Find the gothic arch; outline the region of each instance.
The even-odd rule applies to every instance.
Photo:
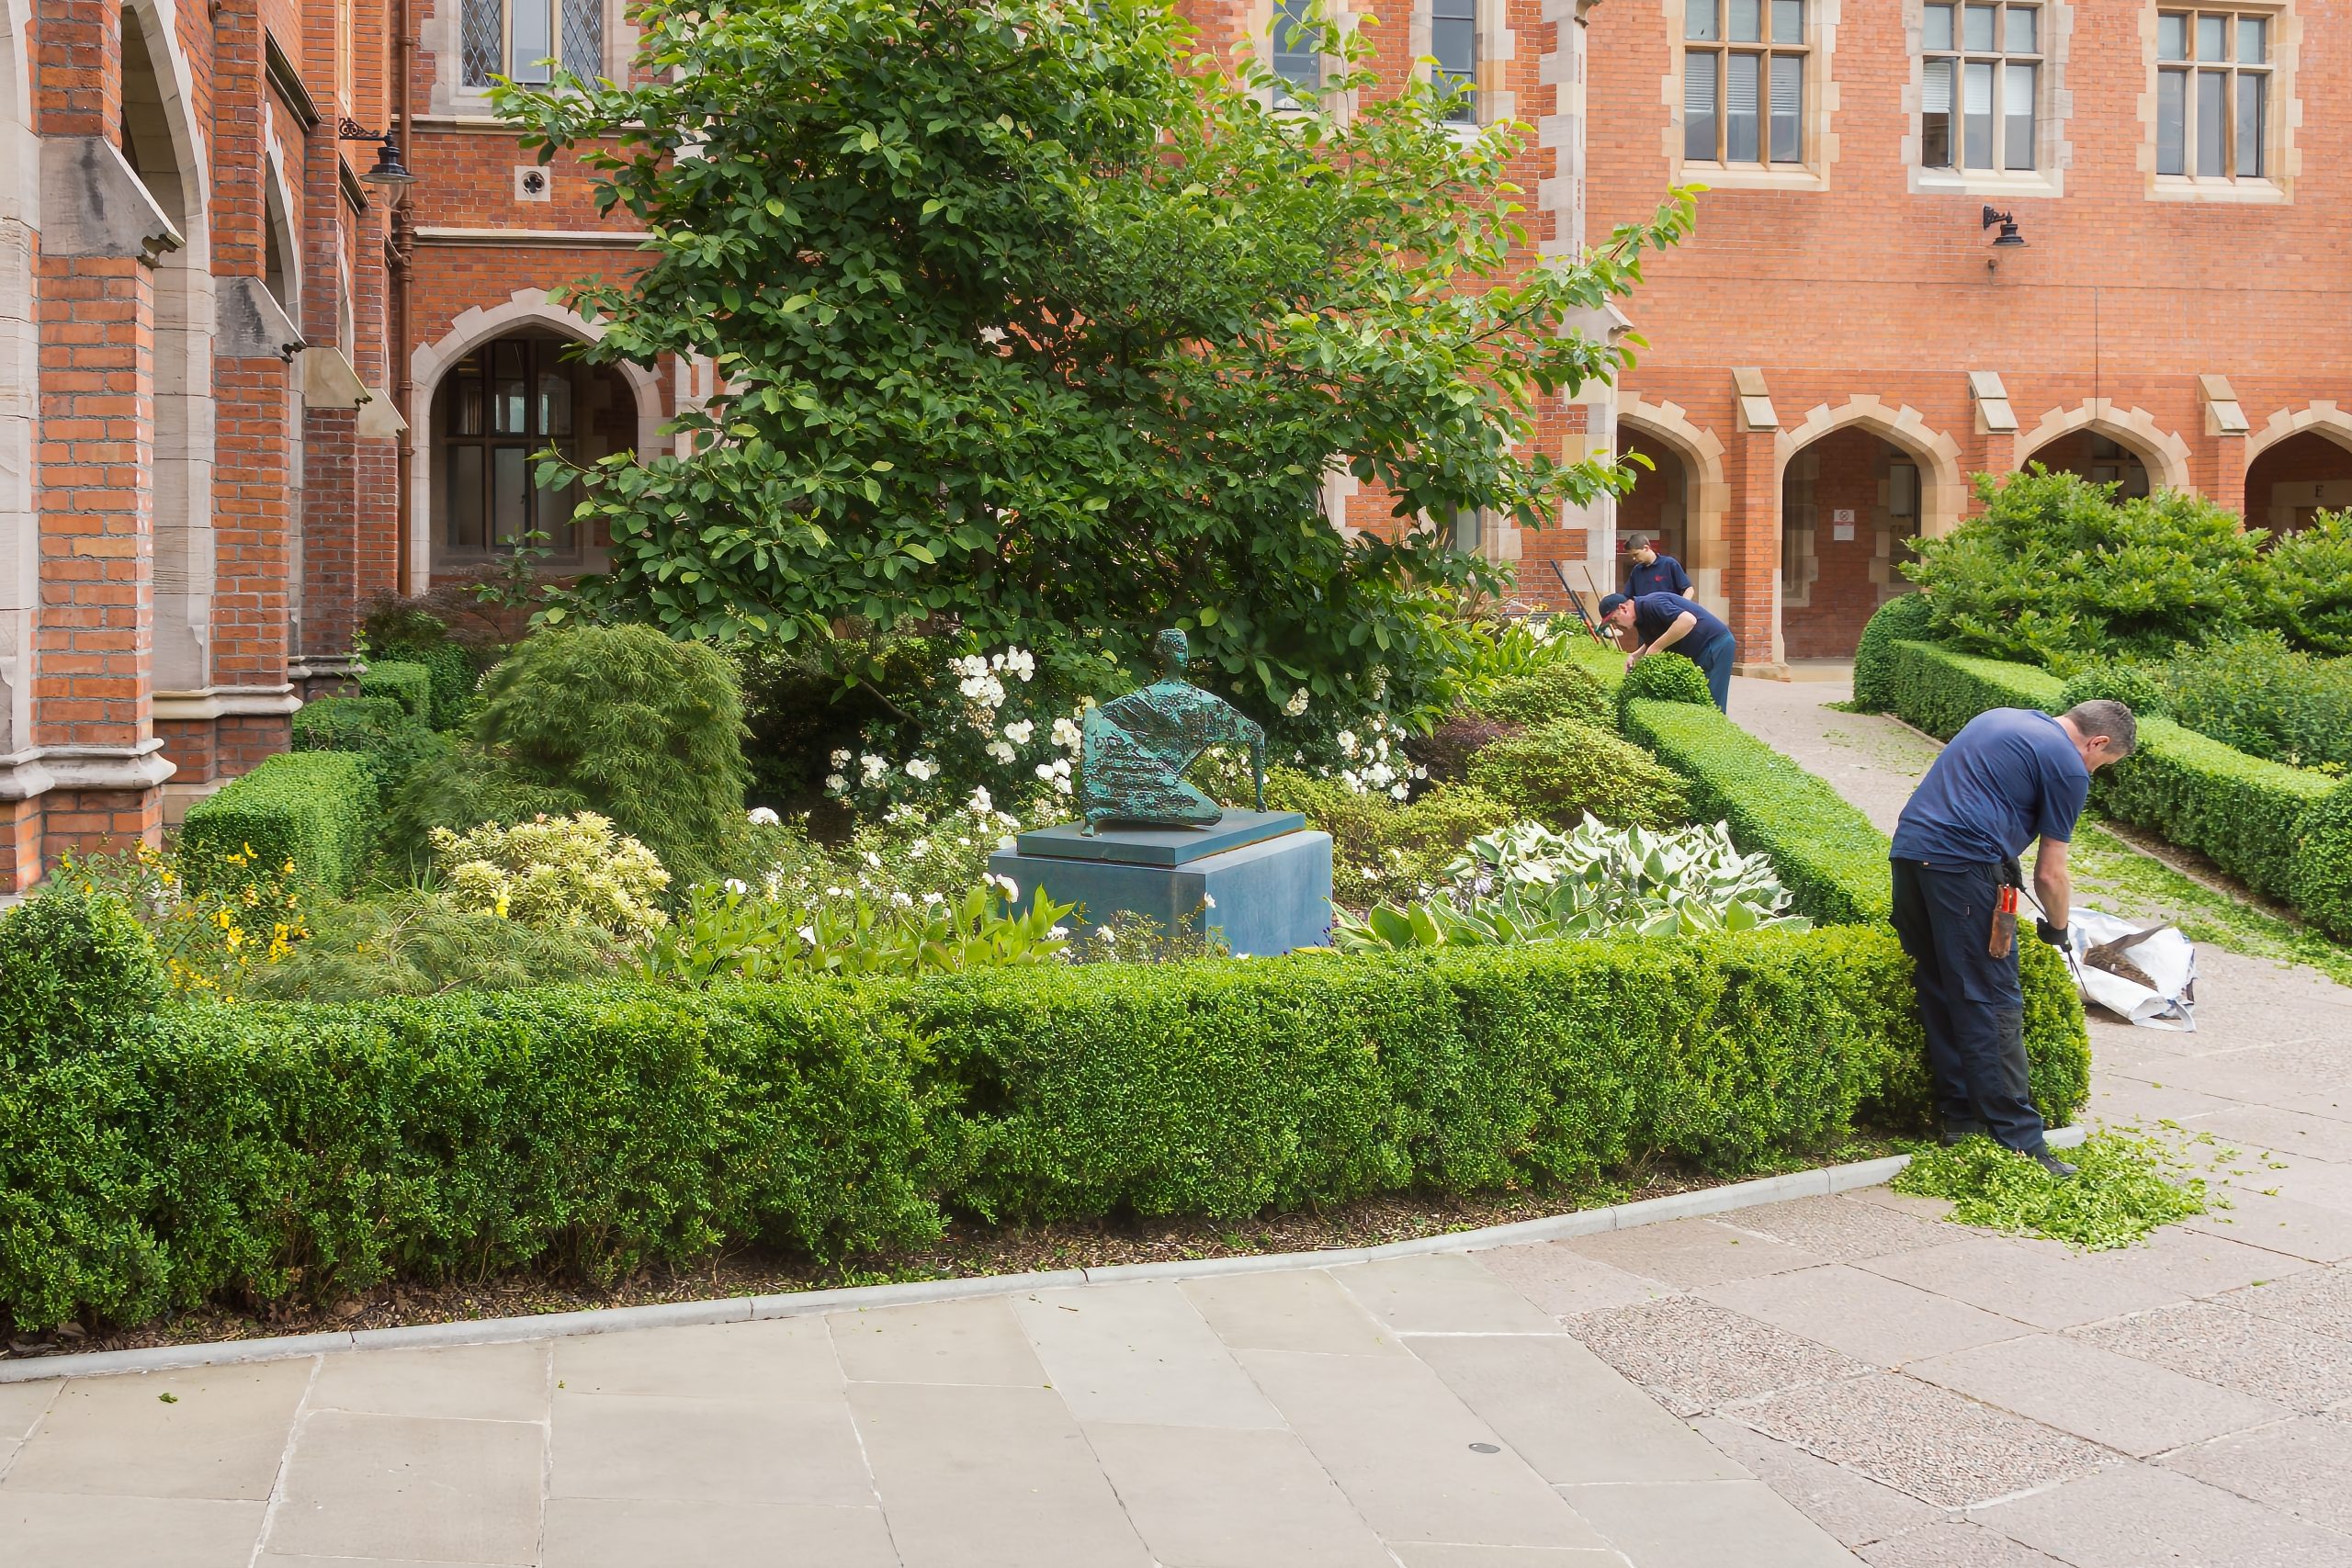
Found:
[[[1650,403],[1636,394],[1626,394],[1619,403],[1616,415],[1618,425],[1654,437],[1685,463],[1688,488],[1685,525],[1690,542],[1686,565],[1699,601],[1721,614],[1730,605],[1724,578],[1730,566],[1726,525],[1731,493],[1724,466],[1724,446],[1718,436],[1690,422],[1683,409],[1673,402]]]
[[[417,345],[411,354],[412,422],[420,433],[413,446],[410,491],[410,580],[402,591],[417,594],[428,587],[431,569],[432,462],[431,412],[439,386],[448,369],[479,345],[525,327],[538,326],[582,343],[597,341],[602,333],[576,312],[552,303],[544,289],[529,288],[515,290],[504,303],[486,309],[475,306],[458,315],[440,340]],[[658,449],[664,417],[660,378],[638,366],[615,365],[630,387],[638,406],[638,453],[648,456]]]
[[[2152,489],[2193,490],[2189,471],[2189,448],[2185,439],[2162,428],[2152,414],[2139,408],[2119,409],[2110,399],[2091,399],[2071,409],[2053,409],[2045,413],[2036,426],[2018,439],[2017,448],[2022,463],[2054,440],[2085,429],[2106,436],[2131,450],[2147,468]]]
[[[1968,493],[1959,445],[1950,436],[1928,426],[1923,416],[1909,405],[1891,406],[1876,396],[1864,393],[1833,409],[1826,403],[1815,406],[1796,427],[1780,432],[1775,439],[1776,481],[1797,454],[1822,437],[1847,427],[1860,426],[1871,430],[1910,456],[1918,464],[1920,478],[1919,519],[1922,536],[1940,536],[1957,526]]]
[[[2348,450],[2352,450],[2352,413],[2346,413],[2332,400],[2314,400],[2299,410],[2283,408],[2274,412],[2262,427],[2249,434],[2245,454],[2248,466],[2266,450],[2294,435],[2307,433],[2318,434]]]

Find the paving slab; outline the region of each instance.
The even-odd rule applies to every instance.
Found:
[[[1980,1232],[1943,1246],[1863,1260],[1854,1267],[2045,1330],[2067,1327],[2177,1301],[2181,1294],[2103,1260],[2112,1255],[2075,1252],[2056,1242],[2028,1240]]]
[[[2352,1341],[2352,1269],[2334,1267],[2313,1269],[2228,1293],[2218,1298],[2224,1305],[2340,1339]]]
[[[1244,1363],[1302,1440],[1385,1541],[1439,1541],[1487,1546],[1591,1547],[1605,1544],[1493,1427],[1475,1416],[1427,1365],[1413,1358],[1316,1356],[1293,1352],[1241,1351]]]
[[[1150,1558],[1069,1408],[1053,1390],[930,1384],[855,1383],[848,1394],[896,1550],[908,1568],[1148,1568]]]
[[[1491,1249],[1476,1255],[1478,1263],[1544,1312],[1562,1316],[1654,1300],[1671,1290],[1660,1282],[1632,1274],[1578,1252],[1564,1242],[1554,1241]]]
[[[321,1411],[307,1416],[298,1430],[286,1480],[265,1544],[272,1551],[293,1555],[369,1557],[498,1564],[535,1564],[538,1556],[545,1428],[535,1423]]]
[[[553,1342],[554,1371],[560,1389],[575,1393],[644,1395],[680,1399],[838,1401],[844,1379],[824,1322],[812,1317],[709,1325],[570,1337]]]
[[[61,1385],[54,1383],[0,1384],[0,1441],[16,1442],[29,1435],[51,1404]]]
[[[262,1502],[47,1493],[8,1486],[0,1490],[0,1539],[8,1568],[250,1568],[266,1508]]]
[[[1947,1520],[1861,1548],[1859,1555],[1873,1568],[2067,1568],[2053,1558],[1964,1520]]]
[[[2201,1568],[2346,1568],[2352,1563],[2352,1540],[2167,1470],[2128,1461],[2036,1495],[1977,1510],[1972,1516],[1979,1524],[2078,1568],[2149,1568],[2155,1564],[2192,1564]]]
[[[1545,1480],[1558,1485],[1622,1482],[1743,1479],[1742,1469],[1686,1424],[1652,1401],[1580,1343],[1565,1337],[1530,1341],[1509,1337],[1424,1337],[1414,1340],[1414,1351],[1463,1403]]]
[[[2216,1303],[2187,1303],[2091,1325],[2075,1332],[2086,1342],[2203,1382],[2274,1402],[2300,1412],[2314,1412],[2352,1395],[2352,1344],[2283,1322],[2242,1312]]]
[[[1288,1431],[1091,1424],[1084,1429],[1098,1459],[1155,1561],[1170,1568],[1394,1568],[1385,1547],[1298,1438]]]
[[[1041,1292],[1016,1299],[1013,1309],[1057,1390],[1081,1421],[1154,1425],[1278,1427],[1281,1419],[1178,1285],[1155,1281]]]
[[[1757,1206],[1724,1217],[1722,1224],[1794,1247],[1821,1258],[1845,1262],[1941,1245],[1955,1238],[1951,1225],[1843,1193]]]
[[[1642,1305],[1585,1314],[1565,1321],[1569,1332],[1678,1416],[1695,1415],[1784,1388],[1865,1374],[1869,1365],[1820,1344],[1703,1300],[1678,1296]]]
[[[22,1445],[0,1489],[139,1495],[148,1497],[265,1501],[277,1478],[292,1419],[313,1373],[315,1361],[306,1360],[77,1380],[62,1385],[36,1433]]]
[[[1741,1568],[1855,1568],[1857,1558],[1772,1490],[1757,1481],[1606,1485],[1567,1489],[1568,1496],[1611,1543],[1638,1568],[1721,1568],[1735,1559]]]
[[[1866,1378],[1792,1390],[1741,1407],[1732,1414],[1740,1422],[1939,1507],[1959,1507],[2037,1488],[2091,1471],[2109,1460],[2107,1453],[2068,1434],[1974,1403],[1947,1390],[1900,1374],[1878,1373]]]
[[[2218,1137],[2245,1147],[2352,1164],[2352,1122],[2262,1106],[2237,1105],[2199,1117],[2193,1125],[2196,1132],[2211,1131]]]
[[[2306,1416],[2183,1448],[2159,1461],[2166,1468],[2256,1502],[2278,1508],[2316,1524],[2352,1535],[2352,1422],[2337,1416]]]
[[[1484,1333],[1558,1334],[1559,1324],[1469,1254],[1452,1253],[1417,1256],[1334,1269],[1330,1274],[1375,1317],[1396,1333]]]
[[[1391,1550],[1396,1562],[1407,1568],[1622,1568],[1627,1560],[1611,1549],[1534,1549],[1427,1542],[1396,1544]]]
[[[2260,1281],[2276,1280],[2313,1269],[2311,1261],[2249,1244],[2236,1237],[2169,1225],[2158,1229],[2143,1243],[2086,1256],[2095,1267],[2113,1276],[2138,1280],[2153,1290],[2168,1290],[2175,1298],[2217,1296]]]
[[[2232,1207],[2193,1217],[2184,1223],[2188,1228],[2308,1260],[2331,1263],[2352,1259],[2352,1213],[2244,1190],[2234,1190],[2228,1194]]]
[[[694,1502],[557,1498],[547,1504],[543,1568],[898,1568],[899,1562],[879,1506],[826,1507]],[[364,1564],[338,1564],[335,1568],[374,1568]]]
[[[845,1376],[856,1382],[940,1382],[1040,1387],[1048,1378],[1007,1298],[992,1297],[831,1314],[825,1320]]]
[[[1698,1292],[1707,1300],[1799,1335],[1881,1368],[1894,1368],[1919,1358],[2017,1337],[2022,1326],[2014,1320],[1846,1264],[1830,1265],[1727,1282]]]
[[[2221,1387],[2099,1348],[2078,1337],[2038,1334],[1924,1359],[1905,1369],[1910,1374],[1979,1401],[2141,1458],[2289,1417],[2287,1406]]]
[[[771,1504],[869,1506],[876,1497],[844,1396],[822,1404],[806,1400],[727,1401],[560,1393],[554,1400],[548,1490],[551,1496]]]
[[[539,1422],[546,1419],[552,1388],[551,1348],[548,1343],[515,1343],[466,1347],[386,1349],[365,1355],[345,1354],[324,1357],[308,1399],[311,1409],[481,1420]]]
[[[1688,1219],[1577,1238],[1564,1244],[1581,1254],[1630,1273],[1686,1289],[1812,1266],[1825,1260],[1806,1251],[1741,1232],[1730,1224],[1709,1219]]]
[[[1325,1270],[1312,1269],[1223,1276],[1185,1281],[1181,1292],[1228,1348],[1307,1351],[1327,1354],[1407,1354],[1396,1331],[1378,1321],[1359,1299]]]
[[[1709,1441],[1783,1497],[1843,1545],[1857,1549],[1946,1518],[1945,1511],[1726,1417],[1705,1417],[1693,1425]]]

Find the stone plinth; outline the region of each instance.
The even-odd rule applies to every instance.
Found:
[[[1220,942],[1236,956],[1263,956],[1329,942],[1332,857],[1329,835],[1307,829],[1301,814],[1233,811],[1210,829],[1107,829],[1089,839],[1072,823],[1023,834],[990,857],[989,870],[1015,881],[1019,907],[1026,909],[1040,888],[1056,902],[1080,905],[1069,921],[1075,931],[1086,932],[1125,912],[1147,917],[1165,931],[1204,934]]]

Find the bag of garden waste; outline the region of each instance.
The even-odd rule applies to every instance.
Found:
[[[2079,908],[2072,913],[2067,932],[2073,964],[2085,999],[2133,1024],[2183,1032],[2194,1032],[2193,1015],[2196,961],[2194,945],[2169,921],[2153,926]]]

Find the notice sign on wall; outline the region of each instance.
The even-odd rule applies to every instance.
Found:
[[[1833,541],[1849,541],[1855,537],[1856,512],[1852,509],[1840,508],[1832,510]]]

